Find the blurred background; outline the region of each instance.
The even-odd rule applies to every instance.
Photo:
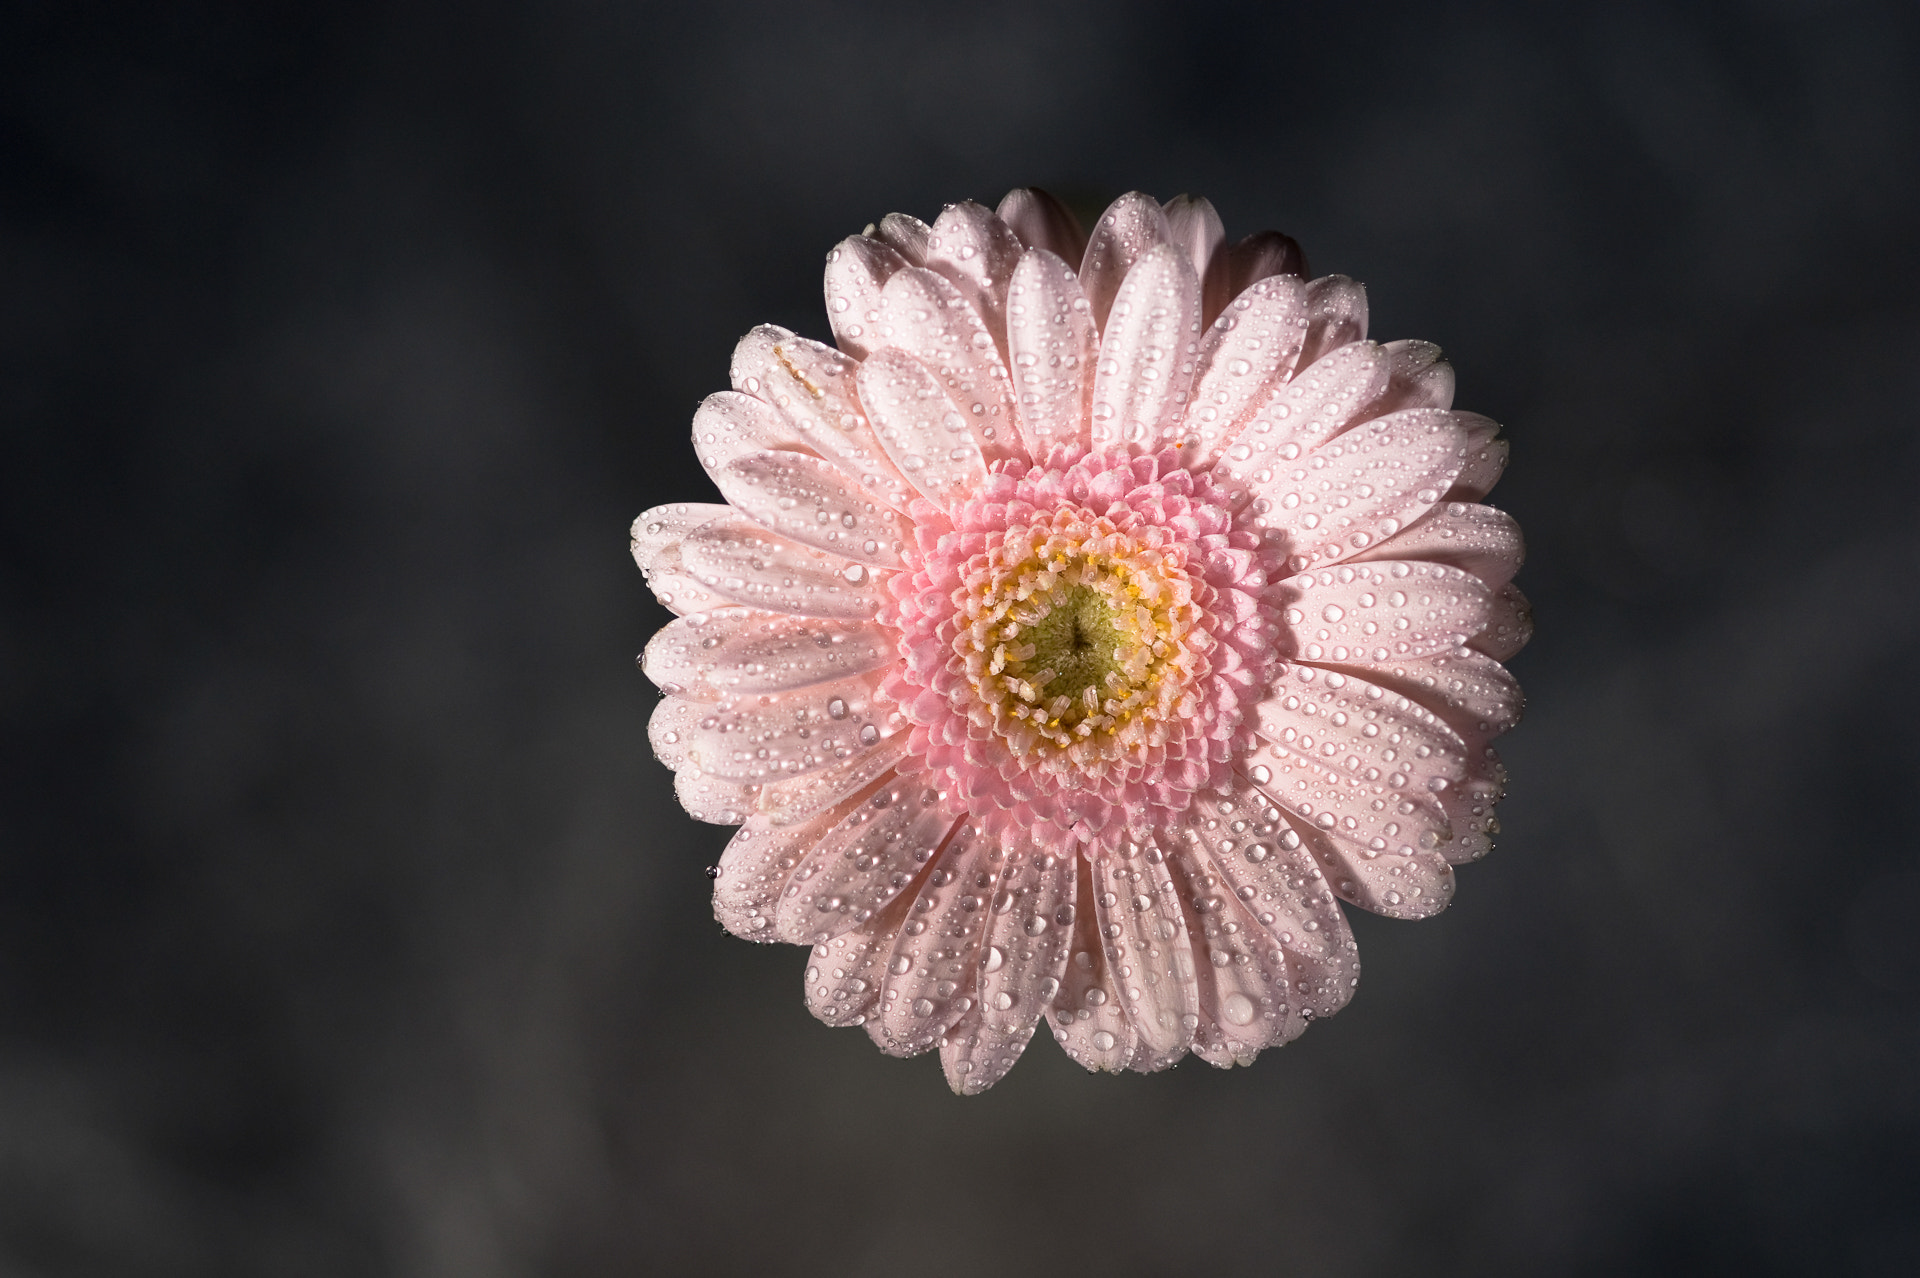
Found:
[[[1919,423],[1920,11],[1908,2],[1498,5],[721,3],[6,5],[0,57],[0,1276],[803,1274],[1912,1274],[1920,1271]],[[1367,974],[1351,1007],[1248,1070],[1087,1077],[1043,1033],[1011,1076],[980,1099],[953,1098],[932,1058],[898,1062],[806,1013],[800,949],[746,945],[712,923],[705,873],[729,832],[684,818],[643,734],[655,695],[632,659],[665,618],[627,557],[627,522],[656,502],[713,498],[686,435],[740,333],[765,320],[826,337],[818,274],[829,246],[892,209],[919,215],[1032,183],[1094,208],[1127,189],[1210,195],[1234,236],[1272,225],[1371,289],[1374,336],[1437,340],[1459,369],[1459,403],[1505,422],[1514,460],[1495,496],[1527,529],[1539,637],[1515,662],[1531,711],[1503,748],[1513,776],[1503,838],[1443,917],[1417,925],[1354,917]]]

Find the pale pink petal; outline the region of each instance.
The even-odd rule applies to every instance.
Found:
[[[1022,439],[1031,458],[1044,460],[1055,446],[1086,446],[1090,441],[1088,416],[1095,361],[1096,335],[1090,307],[1075,273],[1059,256],[1037,247],[1023,256],[1014,273],[1009,289],[1007,313],[1008,345]]]
[[[889,904],[874,915],[829,937],[819,937],[809,953],[804,983],[807,1007],[815,1017],[833,1028],[865,1024],[877,1000],[886,961],[911,899],[911,892],[889,898]]]
[[[1307,284],[1308,331],[1300,361],[1302,367],[1307,367],[1335,349],[1366,339],[1368,328],[1368,309],[1364,286],[1344,275],[1332,275],[1313,280]]]
[[[1189,846],[1169,858],[1177,887],[1188,910],[1189,934],[1195,938],[1197,1023],[1192,1051],[1218,1068],[1248,1065],[1262,1049],[1298,1036],[1306,1023],[1290,997],[1285,953],[1272,933],[1257,920],[1203,851]]]
[[[689,765],[694,725],[710,710],[711,705],[668,694],[657,704],[649,719],[648,731],[649,741],[658,761],[676,772]]]
[[[989,909],[996,887],[995,867],[986,854],[997,842],[964,824],[957,829],[922,882],[894,943],[872,1025],[876,1041],[890,1054],[909,1057],[932,1048],[948,1028],[978,1002],[977,979]]]
[[[708,503],[672,503],[648,509],[634,520],[630,532],[630,546],[633,557],[643,573],[650,572],[661,553],[670,547],[676,546],[693,530],[713,521],[734,514],[728,505]]]
[[[1442,912],[1451,900],[1456,883],[1448,859],[1439,851],[1417,849],[1409,853],[1376,851],[1333,832],[1320,829],[1289,811],[1286,818],[1320,866],[1337,898],[1373,913],[1402,920],[1420,920]]]
[[[1451,408],[1455,386],[1454,370],[1441,356],[1441,349],[1433,343],[1415,340],[1398,340],[1382,344],[1381,349],[1389,359],[1389,383],[1379,398],[1364,408],[1362,416],[1368,419],[1409,408]]]
[[[1178,443],[1195,372],[1200,332],[1199,283],[1187,258],[1172,245],[1159,245],[1145,253],[1128,274],[1114,299],[1102,335],[1092,390],[1092,437],[1096,448],[1118,446],[1149,453]]]
[[[1485,498],[1504,471],[1509,452],[1508,440],[1490,437],[1469,459],[1446,497],[1447,501],[1478,502]]]
[[[719,703],[700,703],[702,712],[685,732],[688,759],[708,774],[740,781],[775,783],[829,766],[872,748],[901,729],[901,722],[885,699],[876,695],[883,673],[872,671],[779,694]]]
[[[1152,249],[1172,242],[1171,233],[1160,205],[1150,197],[1135,191],[1121,196],[1104,212],[1091,233],[1079,269],[1080,280],[1091,307],[1096,328],[1103,332],[1114,300],[1133,266]]]
[[[1349,564],[1302,574],[1282,582],[1280,594],[1294,596],[1284,615],[1302,643],[1296,657],[1309,662],[1385,662],[1452,651],[1486,629],[1495,606],[1493,590],[1473,575],[1447,565],[1400,560]]]
[[[729,502],[761,527],[797,542],[876,567],[899,567],[901,547],[913,537],[913,523],[891,506],[867,495],[837,467],[819,458],[792,452],[762,451],[734,459],[713,478]]]
[[[1388,786],[1424,798],[1438,795],[1465,777],[1468,745],[1442,718],[1412,699],[1375,684],[1307,664],[1285,666],[1273,682],[1270,695],[1256,707],[1258,732],[1267,739],[1346,771],[1399,779]],[[1375,851],[1388,850],[1384,841]]]
[[[1302,455],[1335,436],[1357,420],[1364,405],[1378,397],[1388,382],[1387,357],[1369,343],[1355,343],[1300,371],[1246,415],[1247,424],[1235,432],[1229,431],[1222,454],[1212,470],[1216,481],[1244,495],[1259,476],[1296,462]]]
[[[1489,742],[1517,722],[1523,705],[1516,681],[1497,661],[1468,647],[1416,660],[1399,661],[1382,666],[1347,666],[1329,670],[1363,686],[1372,685],[1417,702],[1446,722],[1465,744],[1464,774],[1437,794],[1453,837],[1437,849],[1453,865],[1476,859],[1491,849],[1491,835],[1498,831],[1493,809],[1504,790],[1505,774]]]
[[[1415,659],[1398,659],[1379,665],[1339,667],[1343,673],[1408,697],[1437,714],[1468,742],[1491,739],[1517,724],[1524,703],[1516,680],[1500,663],[1485,654],[1464,648]]]
[[[1296,460],[1254,473],[1248,486],[1252,498],[1252,526],[1287,533],[1290,564],[1297,568],[1325,563],[1361,552],[1395,535],[1438,503],[1473,450],[1472,421],[1446,410],[1415,409],[1377,419],[1343,433]]]
[[[1353,945],[1349,927],[1324,877],[1280,809],[1244,777],[1234,778],[1234,789],[1205,795],[1180,819],[1185,843],[1202,851],[1254,918],[1304,970],[1326,973],[1349,963]],[[1304,1011],[1320,1014],[1324,1006],[1302,996],[1292,1000]]]
[[[885,782],[814,847],[795,872],[775,911],[775,930],[782,939],[795,943],[820,942],[867,922],[910,886],[934,857],[958,819],[943,793],[919,777],[896,777]]]
[[[708,473],[716,476],[732,460],[751,453],[773,449],[812,451],[811,443],[790,419],[765,402],[740,392],[730,391],[709,395],[694,416],[692,434],[697,459]]]
[[[986,463],[968,414],[951,399],[931,370],[902,350],[888,347],[869,358],[859,372],[860,394],[883,447],[911,485],[928,498],[944,505],[976,489],[986,478]]]
[[[1263,724],[1262,737],[1269,742],[1263,750],[1245,756],[1245,773],[1272,802],[1314,825],[1339,833],[1381,853],[1405,856],[1438,849],[1452,837],[1449,821],[1436,794],[1415,790],[1407,773],[1378,766],[1347,766],[1344,758],[1329,758],[1319,750],[1320,738],[1314,736],[1312,748],[1300,739],[1272,740]]]
[[[732,838],[719,861],[713,899],[715,918],[732,934],[764,944],[776,940],[773,924],[774,911],[792,875],[806,854],[866,796],[861,795],[798,826],[773,828],[764,817],[752,816]]]
[[[940,1058],[949,1084],[956,1095],[977,1095],[994,1085],[1017,1063],[1031,1037],[1034,1025],[1029,1023],[1024,1034],[1010,1034],[986,1023],[982,1007],[975,1005],[940,1038]]]
[[[1024,1043],[1059,990],[1074,927],[1075,854],[1029,844],[1006,852],[986,937],[980,986],[986,1026],[1013,1042]]]
[[[1028,249],[1043,249],[1059,257],[1077,271],[1083,257],[1087,237],[1077,217],[1055,197],[1040,188],[1019,188],[1009,192],[1000,203],[997,213]]]
[[[783,691],[888,666],[897,656],[893,636],[874,622],[791,617],[739,607],[729,607],[674,621],[653,636],[642,657],[642,670],[664,691],[710,702],[724,697]]]
[[[1438,850],[1450,864],[1457,865],[1479,859],[1492,850],[1492,837],[1500,831],[1494,808],[1504,795],[1507,773],[1491,745],[1470,752],[1468,772],[1462,782],[1441,795],[1454,838]]]
[[[707,776],[692,766],[686,766],[675,772],[675,790],[677,798],[690,817],[698,821],[723,825],[741,825],[753,814],[760,785]]]
[[[859,361],[839,351],[774,325],[761,325],[750,332],[737,344],[730,367],[734,388],[772,405],[786,416],[812,451],[835,463],[869,493],[902,509],[912,500],[912,491],[887,459],[862,410],[854,387]]]
[[[1166,1068],[1186,1054],[1192,1041],[1197,1001],[1192,943],[1186,928],[1186,917],[1160,848],[1151,845],[1127,859],[1104,858],[1093,874],[1095,909],[1122,1002],[1139,1044],[1129,1067],[1145,1072]]]
[[[1002,360],[1006,358],[1006,305],[1008,284],[1024,249],[1014,231],[993,212],[973,201],[964,201],[946,208],[931,228],[925,265],[948,279],[977,311],[996,341]]]
[[[1137,1045],[1136,1033],[1125,1013],[1120,992],[1109,965],[1094,902],[1094,886],[1088,859],[1076,854],[1077,878],[1070,957],[1062,971],[1061,984],[1046,1018],[1057,1040],[1070,1058],[1090,1071],[1122,1072],[1133,1059]]]
[[[1256,283],[1226,305],[1202,341],[1191,407],[1186,416],[1181,462],[1198,470],[1211,464],[1221,445],[1236,435],[1291,375],[1305,334],[1304,288],[1294,277],[1276,276]]]
[[[680,551],[683,567],[701,587],[727,601],[773,612],[828,618],[865,619],[874,615],[880,599],[871,570],[862,564],[777,537],[738,515],[703,524],[681,543]]]
[[[1471,646],[1499,661],[1509,660],[1527,643],[1533,632],[1531,605],[1517,587],[1508,582],[1490,602],[1486,620],[1481,630],[1472,637]]]
[[[1210,200],[1183,194],[1162,206],[1169,224],[1170,242],[1187,254],[1201,285],[1202,324],[1211,324],[1233,297],[1229,258],[1225,245],[1225,228]]]
[[[893,248],[912,266],[921,266],[925,264],[931,228],[917,218],[907,214],[890,213],[881,220],[874,232],[878,238]]]
[[[882,321],[878,336],[879,344],[900,349],[930,369],[965,416],[989,463],[1021,457],[1009,375],[993,338],[978,313],[944,277],[929,269],[909,268],[890,278],[882,294]]]
[[[1305,258],[1297,242],[1290,237],[1275,231],[1268,230],[1251,234],[1227,249],[1229,293],[1236,296],[1257,281],[1274,276],[1289,275],[1304,280],[1308,274]]]
[[[1376,544],[1355,559],[1417,559],[1452,564],[1497,587],[1506,584],[1519,569],[1525,552],[1518,524],[1507,513],[1485,505],[1461,502],[1449,502],[1436,506],[1391,537]]]
[[[843,241],[828,255],[824,278],[824,289],[830,323],[839,349],[855,359],[863,359],[870,353],[869,332],[878,319],[880,291],[888,277],[910,264],[896,249],[873,235],[854,235]]]
[[[733,604],[732,600],[709,589],[698,581],[682,564],[681,544],[677,541],[653,555],[651,565],[645,574],[645,581],[661,604],[678,615],[686,615]]]
[[[817,813],[864,789],[903,762],[909,745],[906,734],[897,734],[868,750],[828,767],[824,767],[789,780],[764,785],[758,797],[757,809],[771,826],[786,826],[811,819]]]

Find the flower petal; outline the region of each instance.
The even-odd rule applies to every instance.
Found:
[[[841,1027],[865,1023],[876,1002],[888,955],[911,900],[910,892],[891,898],[888,906],[857,925],[817,941],[810,952],[803,982],[808,1010],[828,1026]]]
[[[871,327],[877,322],[880,292],[888,277],[910,264],[897,250],[877,237],[865,234],[848,237],[829,253],[823,281],[829,319],[839,349],[855,359],[864,359],[870,352],[868,341]]]
[[[1101,940],[1090,864],[1086,856],[1074,855],[1077,876],[1072,937],[1060,987],[1046,1019],[1066,1055],[1088,1070],[1122,1072],[1133,1059],[1137,1044],[1136,1033],[1129,1022]]]
[[[978,489],[987,477],[986,463],[968,415],[950,398],[935,375],[920,362],[896,347],[878,351],[861,368],[858,380],[861,396],[880,441],[896,466],[921,494],[943,506]]]
[[[1444,809],[1435,795],[1414,789],[1408,773],[1362,765],[1346,766],[1346,760],[1309,752],[1301,740],[1278,740],[1268,737],[1264,752],[1247,755],[1241,763],[1246,775],[1278,806],[1321,828],[1333,830],[1383,854],[1406,856],[1439,849],[1452,835]],[[1275,726],[1275,736],[1285,735],[1285,726]],[[1269,725],[1262,724],[1263,738]]]
[[[1332,351],[1367,338],[1368,309],[1364,286],[1344,275],[1331,275],[1308,282],[1306,295],[1309,325],[1300,361],[1301,367],[1307,367]]]
[[[836,464],[869,492],[903,510],[913,494],[886,457],[858,401],[854,381],[860,362],[849,355],[776,326],[761,324],[740,340],[732,356],[731,375],[734,388],[772,405],[788,419],[811,450]]]
[[[1114,301],[1132,267],[1154,247],[1172,243],[1171,231],[1160,205],[1149,196],[1132,191],[1116,199],[1101,216],[1091,234],[1079,268],[1080,281],[1088,299],[1096,327],[1103,333]]]
[[[1533,634],[1532,607],[1522,592],[1509,582],[1493,597],[1484,627],[1471,638],[1471,646],[1499,661],[1506,661],[1519,652]]]
[[[659,552],[645,576],[646,583],[662,605],[678,615],[686,615],[718,607],[728,606],[734,601],[703,586],[684,566],[681,555],[681,545],[676,543]]]
[[[1251,526],[1279,530],[1289,535],[1289,564],[1296,568],[1337,560],[1364,550],[1395,535],[1438,503],[1475,447],[1470,416],[1445,410],[1415,409],[1368,422],[1320,445],[1298,460],[1255,472],[1248,487],[1253,497]]]
[[[1196,470],[1210,464],[1222,443],[1238,434],[1254,413],[1292,373],[1304,337],[1306,325],[1303,285],[1294,277],[1278,276],[1257,283],[1232,300],[1212,323],[1202,342],[1191,406],[1187,411],[1181,463]]]
[[[1509,445],[1505,439],[1489,438],[1473,455],[1456,479],[1453,487],[1446,496],[1448,501],[1481,502],[1497,482],[1503,472],[1508,459]]]
[[[1206,795],[1181,818],[1184,840],[1204,853],[1254,919],[1276,939],[1289,957],[1291,1002],[1306,1016],[1329,1014],[1345,1001],[1344,993],[1336,998],[1321,988],[1347,971],[1357,974],[1355,947],[1350,929],[1323,874],[1278,806],[1243,776],[1235,776],[1232,790]],[[1307,974],[1308,988],[1301,988],[1302,973]]]
[[[1388,382],[1387,358],[1369,343],[1356,343],[1296,373],[1250,414],[1244,428],[1228,434],[1222,457],[1214,466],[1215,481],[1243,493],[1259,474],[1292,462],[1339,433],[1357,419],[1363,405],[1377,398]]]
[[[873,616],[880,600],[870,569],[849,559],[800,545],[770,533],[738,514],[704,524],[681,542],[680,552],[683,568],[702,588],[725,601],[779,613],[828,618],[865,619]]]
[[[1455,386],[1454,370],[1441,356],[1441,349],[1433,343],[1404,339],[1385,343],[1380,347],[1389,359],[1389,384],[1378,399],[1363,410],[1362,417],[1371,418],[1410,408],[1451,408]]]
[[[710,702],[742,694],[779,692],[887,666],[897,657],[892,634],[874,622],[798,618],[732,606],[691,617],[681,617],[658,631],[642,656],[642,670],[663,690]]]
[[[1183,252],[1171,245],[1156,245],[1141,256],[1120,287],[1103,330],[1092,390],[1092,438],[1096,448],[1124,446],[1141,453],[1151,453],[1178,442],[1195,371],[1200,329],[1199,282]]]
[[[1038,463],[1055,447],[1063,445],[1086,447],[1090,441],[1088,416],[1096,353],[1095,325],[1079,279],[1065,261],[1045,249],[1035,248],[1024,255],[1015,269],[1009,289],[1007,312],[1008,345],[1021,437],[1030,456]]]
[[[1397,659],[1384,664],[1335,667],[1348,675],[1410,698],[1437,714],[1468,742],[1489,740],[1512,727],[1519,719],[1523,702],[1517,682],[1501,663],[1482,653],[1463,648],[1414,659]]]
[[[1449,502],[1436,506],[1391,537],[1376,544],[1354,559],[1416,559],[1452,564],[1494,586],[1504,586],[1518,570],[1524,558],[1524,545],[1517,522],[1507,513],[1483,504]]]
[[[1186,926],[1186,917],[1159,846],[1151,846],[1129,858],[1105,858],[1094,872],[1095,908],[1127,1016],[1140,1045],[1128,1067],[1145,1073],[1168,1067],[1185,1055],[1191,1046],[1197,1006],[1193,948]]]
[[[1162,206],[1169,225],[1170,241],[1187,255],[1201,284],[1202,324],[1211,324],[1232,298],[1228,255],[1225,248],[1225,228],[1217,212],[1208,199],[1182,194]]]
[[[891,213],[884,217],[875,229],[876,236],[897,251],[912,267],[925,265],[931,228],[917,218],[907,214]]]
[[[812,452],[811,443],[789,419],[765,402],[734,390],[709,395],[693,417],[692,436],[697,458],[708,474],[716,476],[727,464],[738,457],[763,450],[779,449]]]
[[[707,705],[679,696],[667,695],[657,704],[649,718],[648,729],[649,742],[658,761],[676,773],[690,763],[691,735],[694,726],[707,712]]]
[[[1447,723],[1416,701],[1375,684],[1306,664],[1285,666],[1274,678],[1270,695],[1256,706],[1257,729],[1265,739],[1286,745],[1295,752],[1356,773],[1374,772],[1389,779],[1390,788],[1422,796],[1436,796],[1463,779],[1467,768],[1467,744]],[[1387,851],[1384,841],[1375,851]]]
[[[1031,843],[1007,851],[994,897],[981,968],[980,991],[985,1027],[1011,1045],[1023,1045],[1060,991],[1075,924],[1074,892],[1077,855],[1071,851],[1059,852]]]
[[[1450,903],[1456,885],[1450,864],[1440,851],[1418,850],[1407,853],[1376,853],[1345,837],[1318,828],[1305,819],[1287,811],[1286,818],[1320,866],[1336,897],[1370,912],[1402,920],[1419,920],[1438,914]]]
[[[882,293],[882,315],[878,344],[902,350],[932,371],[970,424],[982,452],[990,463],[1021,456],[1009,377],[995,341],[978,312],[946,278],[927,268],[908,268],[891,277]]]
[[[764,785],[758,798],[758,809],[772,826],[786,826],[812,819],[813,815],[866,788],[877,778],[895,768],[905,758],[909,744],[907,734],[896,734],[870,749],[831,766],[821,768],[789,780]]]
[[[712,776],[769,785],[827,767],[874,747],[904,728],[905,721],[877,691],[885,671],[871,671],[775,695],[747,698],[719,704],[702,703],[702,712],[685,732],[687,759]]]
[[[1029,1025],[1024,1035],[1014,1036],[986,1025],[981,1007],[975,1005],[940,1038],[940,1058],[949,1084],[956,1095],[976,1095],[985,1091],[1006,1075],[1024,1052],[1034,1027]]]
[[[734,459],[713,478],[728,501],[760,526],[797,542],[878,567],[900,567],[900,549],[913,538],[913,523],[901,513],[861,491],[840,469],[819,458],[794,452],[762,451]]]
[[[1296,656],[1309,662],[1385,662],[1455,650],[1488,626],[1495,604],[1495,592],[1475,576],[1447,565],[1399,560],[1348,564],[1286,578],[1277,593],[1294,596],[1284,615],[1300,646]]]
[[[694,766],[684,766],[674,774],[676,796],[685,811],[696,821],[731,826],[741,825],[753,814],[760,785],[707,776]]]
[[[1189,845],[1169,858],[1176,886],[1188,908],[1188,932],[1195,938],[1197,1026],[1192,1051],[1218,1068],[1248,1065],[1263,1048],[1297,1037],[1306,1022],[1291,1002],[1285,954],[1272,934],[1255,917],[1203,851]]]
[[[648,509],[634,520],[630,532],[630,549],[636,563],[643,573],[650,572],[661,553],[670,547],[676,546],[694,529],[734,513],[730,506],[712,503],[673,503]]]
[[[728,931],[744,939],[765,943],[776,941],[772,914],[792,875],[806,854],[866,796],[861,794],[801,825],[776,829],[763,817],[751,817],[729,842],[719,862],[713,897],[715,917]]]
[[[874,1037],[889,1054],[908,1057],[932,1048],[950,1026],[978,1003],[977,979],[984,934],[995,889],[994,866],[986,854],[993,840],[979,836],[971,825],[959,825],[920,886],[893,945],[873,1023]]]
[[[794,873],[774,913],[776,934],[791,943],[821,942],[865,923],[907,889],[928,865],[958,820],[944,793],[917,776],[888,779],[820,840]]]
[[[1007,193],[996,212],[1028,249],[1044,249],[1057,256],[1077,270],[1084,254],[1087,236],[1077,217],[1053,195],[1039,188],[1018,188]]]
[[[1006,357],[1006,305],[1009,280],[1024,250],[1016,234],[993,212],[971,200],[948,206],[932,226],[925,265],[947,278],[973,307],[994,337],[1003,362]]]
[[[1229,284],[1230,293],[1236,296],[1257,281],[1279,275],[1289,275],[1305,280],[1308,274],[1305,258],[1298,244],[1293,238],[1271,229],[1251,234],[1227,249]]]

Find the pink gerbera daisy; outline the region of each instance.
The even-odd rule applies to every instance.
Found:
[[[825,292],[838,350],[767,325],[736,348],[731,390],[708,397],[694,418],[694,447],[727,502],[650,509],[633,526],[633,553],[661,602],[680,615],[649,643],[642,664],[664,694],[649,735],[692,816],[740,827],[716,869],[715,915],[741,938],[807,944],[806,1001],[830,1025],[863,1025],[884,1051],[905,1056],[936,1047],[956,1091],[982,1091],[1008,1071],[1043,1018],[1071,1057],[1091,1069],[1162,1069],[1192,1051],[1220,1067],[1243,1062],[1343,1006],[1358,980],[1356,949],[1338,901],[1399,918],[1429,917],[1450,901],[1454,866],[1487,851],[1503,774],[1489,743],[1517,719],[1522,698],[1502,662],[1528,638],[1517,525],[1483,502],[1507,456],[1491,420],[1451,409],[1453,374],[1430,343],[1368,341],[1364,290],[1342,275],[1309,281],[1297,244],[1269,231],[1230,246],[1208,201],[1123,195],[1088,235],[1044,192],[1017,190],[994,212],[972,202],[950,206],[932,226],[895,213],[829,254]]]

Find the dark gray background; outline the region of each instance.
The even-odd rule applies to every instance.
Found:
[[[1920,1272],[1920,848],[1916,848],[1916,341],[1920,339],[1920,13],[1911,4],[1214,4],[159,6],[166,14],[12,3],[0,35],[0,528],[0,1275],[1225,1274],[1905,1274]],[[1372,290],[1375,336],[1438,340],[1459,367],[1460,403],[1506,422],[1515,460],[1495,496],[1527,529],[1540,637],[1516,660],[1532,709],[1510,741],[1506,836],[1442,918],[1418,925],[1355,918],[1367,974],[1349,1009],[1246,1071],[1086,1077],[1044,1036],[992,1093],[956,1100],[929,1059],[900,1063],[805,1013],[799,949],[749,947],[712,924],[705,875],[726,834],[683,818],[643,736],[653,696],[631,659],[663,619],[626,555],[626,523],[649,504],[710,496],[685,435],[739,333],[769,319],[825,336],[818,272],[826,249],[870,220],[1031,182],[1094,206],[1126,189],[1211,195],[1235,235],[1272,224]]]

